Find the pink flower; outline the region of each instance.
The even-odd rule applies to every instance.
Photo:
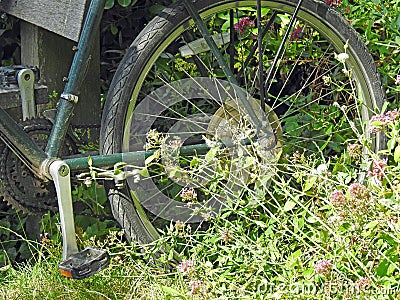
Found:
[[[386,160],[377,160],[372,163],[372,170],[369,170],[368,173],[369,176],[372,177],[376,176],[377,177],[380,179],[382,179],[383,178],[385,174],[384,173],[385,168],[387,165],[387,164]]]
[[[360,279],[355,282],[355,284],[357,288],[359,291],[364,290],[370,285],[371,281],[369,278],[361,277]]]
[[[351,196],[352,197],[359,200],[368,200],[370,197],[370,193],[368,189],[364,186],[359,183],[355,182],[349,186],[349,192]]]
[[[336,206],[343,206],[346,202],[346,198],[343,192],[344,191],[339,190],[335,190],[331,195],[330,197],[331,201],[332,204]]]
[[[190,294],[193,295],[197,294],[201,288],[202,288],[203,284],[200,280],[196,279],[192,281],[189,284],[190,290],[191,288]]]
[[[225,232],[221,234],[221,238],[224,242],[228,242],[232,241],[232,233],[230,232]]]
[[[253,28],[255,25],[254,21],[252,20],[248,17],[245,17],[240,20],[234,25],[234,29],[240,34],[243,34],[247,32],[249,28],[250,29]]]
[[[183,201],[192,202],[197,200],[197,194],[193,187],[189,187],[191,188],[183,188],[181,192],[180,197],[181,197]]]
[[[342,2],[342,0],[325,0],[325,4],[326,2],[329,6],[333,7],[336,7],[340,5]]]
[[[178,265],[177,270],[185,274],[186,274],[190,273],[194,271],[194,265],[195,261],[193,260],[185,260],[185,259]]]
[[[292,32],[290,37],[290,41],[292,41],[300,37],[301,37],[302,32],[303,28],[302,26],[296,26],[298,27],[294,28]]]
[[[378,114],[378,115],[373,116],[370,121],[371,131],[375,133],[383,131],[383,130],[392,120],[387,116],[382,114]]]
[[[396,110],[386,112],[385,116],[387,116],[390,120],[392,122],[396,121],[400,116],[400,112],[395,109]]]
[[[370,121],[371,131],[372,132],[379,132],[383,131],[386,126],[395,122],[400,116],[400,112],[396,110],[386,112],[385,114],[379,114],[372,117]]]
[[[324,259],[323,259],[314,263],[314,268],[317,273],[321,274],[325,274],[329,273],[329,272],[332,267],[331,263],[328,261]]]

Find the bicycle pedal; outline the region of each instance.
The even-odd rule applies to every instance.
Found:
[[[71,255],[68,259],[64,261],[59,264],[59,268],[61,275],[69,278],[76,279],[83,279],[91,276],[104,269],[109,265],[110,261],[109,255],[106,250],[101,249],[97,249],[90,247],[88,247],[83,250],[75,254]]]

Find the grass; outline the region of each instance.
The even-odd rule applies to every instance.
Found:
[[[128,299],[164,299],[168,294],[163,290],[163,286],[173,287],[177,290],[183,290],[183,284],[176,272],[166,273],[160,268],[145,262],[145,260],[137,255],[129,257],[130,249],[126,246],[123,253],[111,253],[112,260],[110,266],[99,274],[83,280],[72,280],[60,275],[58,271],[58,265],[61,254],[59,244],[43,250],[33,262],[12,266],[7,266],[0,269],[0,299],[7,299]]]

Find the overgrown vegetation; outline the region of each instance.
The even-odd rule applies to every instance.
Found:
[[[399,106],[400,80],[400,8],[396,0],[352,1],[344,0],[338,7],[363,37],[375,59],[383,78],[389,101],[387,111],[371,119],[372,131],[383,132],[388,138],[388,148],[383,159],[368,151],[361,154],[361,144],[349,142],[341,158],[334,161],[329,157],[318,158],[297,152],[282,158],[284,163],[270,175],[262,177],[265,172],[263,160],[245,161],[257,178],[227,201],[226,206],[219,216],[207,220],[207,230],[198,231],[194,225],[176,222],[166,227],[160,240],[152,245],[128,245],[111,220],[99,222],[96,216],[88,218],[88,214],[103,215],[110,214],[104,206],[105,197],[94,186],[88,190],[81,188],[75,191],[75,197],[86,202],[77,221],[80,246],[94,245],[108,249],[113,260],[109,268],[91,278],[80,281],[72,281],[62,277],[56,271],[61,252],[57,217],[44,216],[42,229],[45,234],[39,242],[24,241],[28,254],[35,253],[28,263],[11,265],[8,255],[3,256],[4,263],[0,270],[0,297],[7,299],[191,299],[366,299],[397,299],[400,294],[399,275],[400,219],[400,141],[399,136],[400,114],[395,108]],[[157,258],[151,256],[166,243],[182,255],[183,259],[179,264],[168,269],[165,263],[171,259],[172,253],[166,253]],[[8,240],[20,238],[7,230],[8,225],[1,223],[0,234],[7,235]],[[187,202],[196,201],[195,191],[187,190],[180,197]],[[121,29],[110,24],[108,35],[121,35]],[[217,175],[224,176],[226,160],[216,167]],[[215,146],[207,159],[223,154]],[[188,163],[194,168],[201,168],[202,160]],[[206,186],[208,192],[213,193],[217,186]],[[112,53],[123,54],[123,49]],[[243,152],[249,151],[243,146]]]

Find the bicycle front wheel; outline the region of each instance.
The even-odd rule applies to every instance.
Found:
[[[273,169],[298,152],[322,161],[339,159],[348,144],[363,140],[370,143],[372,151],[376,152],[385,147],[384,137],[370,134],[367,126],[370,116],[381,109],[385,97],[375,65],[365,46],[346,20],[324,2],[311,0],[304,1],[291,29],[286,33],[298,0],[261,1],[261,9],[257,10],[257,1],[205,0],[193,2],[193,7],[200,15],[211,39],[215,42],[220,55],[215,55],[181,1],[175,3],[150,22],[129,48],[113,79],[104,109],[101,133],[101,153],[106,154],[161,147],[161,156],[149,158],[143,156],[142,167],[147,167],[150,176],[139,183],[131,184],[124,189],[109,188],[109,197],[114,215],[124,229],[128,239],[146,243],[158,238],[154,226],[159,220],[196,222],[201,223],[201,217],[194,217],[193,210],[201,211],[202,218],[208,211],[199,209],[209,205],[214,212],[224,206],[222,202],[238,198],[243,187],[250,187],[258,180],[268,181],[277,171]],[[219,142],[235,145],[228,150],[214,150],[202,156],[196,149],[185,161],[175,151],[181,146],[194,146],[205,141],[211,147]],[[253,169],[253,161],[258,161],[262,171]],[[247,145],[241,142],[247,138]]]

